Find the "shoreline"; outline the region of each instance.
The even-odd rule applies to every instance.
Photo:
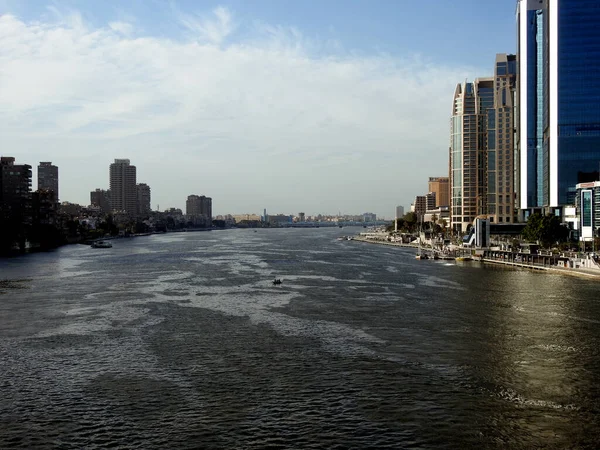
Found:
[[[589,269],[564,268],[551,266],[538,266],[519,263],[512,263],[494,260],[473,258],[473,261],[487,264],[511,267],[533,271],[540,271],[564,275],[582,277],[589,279],[593,279],[600,280],[600,271],[596,272]],[[371,244],[385,245],[397,247],[411,248],[418,249],[416,245],[393,242],[383,241],[361,237],[352,237],[353,241],[363,242]]]

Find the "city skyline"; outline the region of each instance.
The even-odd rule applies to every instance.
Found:
[[[449,4],[430,9],[384,1],[375,5],[359,2],[346,7],[340,2],[278,7],[272,2],[257,2],[251,7],[240,2],[202,3],[179,2],[150,13],[133,4],[125,9],[113,1],[100,8],[91,2],[69,2],[48,7],[44,2],[0,2],[1,45],[0,108],[4,153],[36,167],[38,162],[50,160],[61,169],[60,186],[61,200],[85,204],[91,191],[106,184],[105,168],[113,159],[126,158],[133,160],[153,190],[152,206],[183,208],[190,192],[210,192],[215,201],[215,214],[272,211],[323,213],[372,211],[381,216],[393,217],[395,204],[407,206],[425,187],[429,176],[447,176],[449,102],[456,82],[490,74],[495,53],[515,51],[515,4],[489,6],[465,0],[461,9]],[[461,43],[456,55],[449,54],[443,35],[461,25],[479,39]],[[498,35],[481,38],[487,15],[493,13]],[[163,27],[153,27],[161,14]]]

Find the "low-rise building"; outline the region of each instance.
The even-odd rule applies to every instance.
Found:
[[[576,209],[580,227],[579,235],[579,239],[583,241],[590,241],[597,236],[600,229],[600,181],[576,184]]]

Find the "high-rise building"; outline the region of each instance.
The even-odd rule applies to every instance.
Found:
[[[413,205],[411,205],[411,210],[416,214],[417,218],[418,221],[422,221],[427,208],[427,201],[426,196],[416,196]]]
[[[457,85],[454,95],[451,123],[450,156],[450,169],[451,225],[453,230],[463,232],[471,225],[476,217],[487,212],[487,133],[488,110],[492,109],[494,104],[494,78],[477,78],[474,83],[466,82]]]
[[[491,222],[512,223],[516,220],[515,157],[515,101],[517,76],[516,55],[497,54],[495,63],[494,76],[494,100],[493,109],[488,110],[487,125],[488,138],[487,143],[487,215]]]
[[[517,11],[518,25],[518,59],[519,77],[518,88],[519,112],[517,148],[519,152],[520,208],[526,215],[536,210],[559,213],[564,205],[574,204],[577,183],[593,182],[599,178],[600,145],[600,33],[600,10],[597,0],[519,0]]]
[[[190,195],[187,199],[186,204],[186,215],[195,223],[201,223],[208,227],[212,226],[212,200],[210,197],[194,195]]]
[[[425,195],[426,200],[426,210],[428,211],[436,209],[436,199],[437,197],[435,192],[430,192]]]
[[[400,218],[404,217],[404,207],[402,206],[396,206],[395,217],[396,218]]]
[[[90,192],[90,204],[99,207],[102,213],[108,213],[112,210],[111,206],[110,195],[110,190],[95,189],[97,190]]]
[[[449,189],[449,177],[430,177],[428,183],[429,188],[429,192],[435,193],[436,197],[436,203],[435,207],[445,206],[449,206],[450,202]]]
[[[111,207],[113,211],[124,211],[132,215],[137,214],[137,198],[136,175],[136,167],[130,164],[130,159],[115,159],[114,163],[110,165],[110,177]]]
[[[14,238],[24,245],[25,235],[25,230],[32,222],[31,188],[32,176],[31,166],[26,164],[16,165],[14,157],[0,157],[0,228],[5,235],[10,239]]]
[[[50,191],[54,192],[55,198],[58,203],[59,197],[59,188],[58,167],[51,164],[51,162],[41,162],[38,166],[38,180],[37,189],[40,190]]]
[[[139,216],[145,216],[149,214],[151,210],[151,190],[149,186],[145,183],[137,184],[137,202],[138,210],[137,212]]]

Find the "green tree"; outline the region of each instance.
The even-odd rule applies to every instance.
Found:
[[[418,218],[415,212],[407,212],[403,218],[403,228],[407,231],[411,232],[416,230],[417,228]]]
[[[559,217],[550,214],[543,216],[537,213],[530,216],[526,226],[523,231],[523,235],[524,239],[532,242],[534,241],[545,247],[549,247],[556,243],[564,242],[568,239],[569,231],[565,226],[561,225]]]

